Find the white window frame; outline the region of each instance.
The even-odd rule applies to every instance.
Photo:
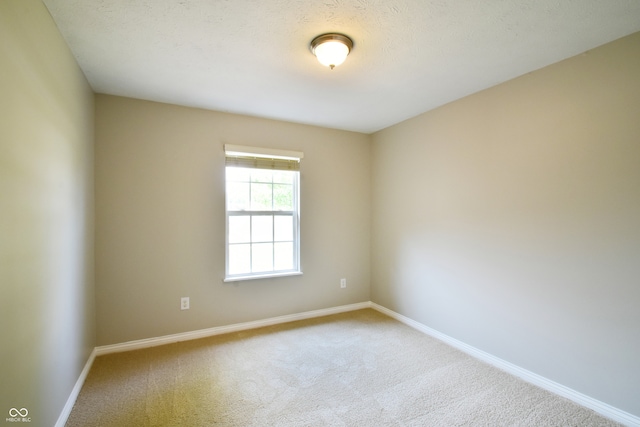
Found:
[[[227,166],[225,166],[225,218],[226,222],[225,231],[225,275],[224,282],[229,282],[278,277],[298,275],[302,275],[300,256],[300,205],[299,201],[300,191],[300,175],[299,170],[295,170],[293,186],[293,211],[229,211],[227,190],[226,171]],[[292,269],[240,274],[233,275],[229,274],[229,218],[233,216],[262,216],[291,215],[293,220],[293,249],[294,253]],[[264,159],[275,159],[288,160],[300,162],[303,157],[302,152],[225,144],[225,154],[226,158],[233,157]],[[261,167],[255,167],[255,169],[269,169]]]

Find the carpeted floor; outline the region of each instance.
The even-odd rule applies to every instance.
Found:
[[[96,359],[66,425],[70,427],[111,426],[279,426],[551,426],[618,426],[615,422],[494,368],[371,309],[358,311],[130,352],[101,356]]]

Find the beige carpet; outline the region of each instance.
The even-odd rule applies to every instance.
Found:
[[[585,408],[524,382],[406,326],[373,310],[359,311],[141,350],[97,357],[66,425],[70,427],[111,426],[419,426],[613,426],[618,425]]]

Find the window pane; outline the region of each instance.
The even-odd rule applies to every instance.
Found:
[[[258,244],[252,244],[252,272],[260,272],[273,271],[273,243],[262,243]]]
[[[274,272],[290,271],[297,268],[298,251],[297,230],[297,196],[299,177],[298,171],[263,170],[250,168],[241,168],[228,166],[225,170],[226,177],[227,235],[228,244],[227,248],[228,276],[257,275],[268,275]],[[238,214],[233,211],[262,211],[260,215],[254,212],[250,215]]]
[[[239,245],[229,245],[229,274],[247,274],[251,272],[251,267],[250,244],[241,244]]]
[[[272,184],[261,184],[251,183],[251,210],[266,211],[272,211]]]
[[[295,172],[283,171],[277,171],[277,170],[273,172],[273,182],[275,183],[279,183],[292,184],[293,182],[293,173]]]
[[[285,243],[274,243],[274,270],[290,270],[294,268],[293,261],[293,243],[289,242]]]
[[[226,167],[226,181],[238,181],[249,182],[250,180],[251,169],[246,168]]]
[[[246,183],[228,182],[227,185],[227,209],[231,211],[248,210],[250,207],[249,200],[249,194],[250,184]]]
[[[273,194],[274,210],[278,210],[293,211],[293,185],[281,184],[273,184]]]
[[[271,183],[272,181],[273,172],[270,170],[264,170],[254,169],[251,173],[251,181],[254,182],[267,183]]]
[[[251,239],[252,242],[269,242],[273,241],[273,216],[252,216]]]
[[[229,216],[229,243],[249,243],[251,240],[250,216]]]
[[[276,215],[274,218],[274,241],[293,241],[293,217],[291,216]]]

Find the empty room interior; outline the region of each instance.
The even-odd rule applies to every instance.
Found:
[[[386,319],[441,342],[621,424],[640,426],[640,2],[630,0],[536,1],[329,0],[320,2],[285,0],[250,1],[0,0],[0,410],[8,425],[65,426],[92,366],[105,357],[225,333],[252,334],[266,325],[295,333],[285,322],[305,320],[316,326],[323,315],[389,325]],[[230,192],[245,183],[228,170],[259,171],[261,167],[234,168],[248,159],[270,161],[269,191],[292,191],[281,208],[232,209]],[[258,240],[257,224],[246,229],[247,242],[233,224],[256,224],[263,217],[287,226],[284,236]],[[322,63],[320,37],[324,35],[349,53],[343,63]],[[373,412],[369,421],[332,423],[324,419],[290,420],[279,425],[377,425]],[[270,262],[258,263],[268,245]],[[288,352],[303,351],[292,339]],[[251,174],[246,188],[259,188]]]

